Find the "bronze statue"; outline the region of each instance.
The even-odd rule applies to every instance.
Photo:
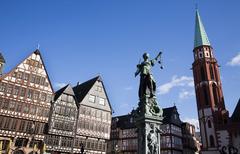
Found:
[[[157,60],[159,64],[161,64],[161,60],[158,61],[161,57],[162,52],[158,52],[160,53],[154,59],[150,60],[149,59],[149,55],[148,53],[144,53],[143,56],[144,61],[141,63],[137,65],[137,71],[135,73],[135,78],[140,72],[140,81],[139,92],[138,92],[140,100],[141,99],[147,97],[151,97],[149,98],[155,97],[156,89],[156,83],[151,72],[151,69],[154,65]],[[162,69],[163,67],[161,66],[160,68]]]

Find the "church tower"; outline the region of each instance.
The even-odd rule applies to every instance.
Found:
[[[225,107],[221,81],[220,79],[219,66],[213,52],[213,49],[208,38],[206,33],[198,11],[197,9],[196,13],[195,26],[194,47],[193,51],[194,57],[194,61],[192,65],[195,87],[197,105],[201,136],[202,140],[202,153],[207,153],[211,154],[218,153],[222,146],[227,146],[229,143],[229,134],[226,129],[227,129],[228,120],[229,114]]]

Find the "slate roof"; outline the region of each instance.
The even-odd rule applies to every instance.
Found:
[[[56,101],[59,97],[65,90],[69,85],[69,84],[63,87],[57,91],[55,93],[54,97],[54,101]]]
[[[77,102],[80,103],[82,101],[89,91],[93,86],[96,81],[102,78],[99,77],[101,76],[98,76],[85,82],[81,84],[74,87],[73,86],[73,90],[77,99]]]
[[[131,114],[126,114],[128,115],[124,115],[115,117],[112,118],[112,124],[113,126],[111,127],[116,127],[121,129],[125,129],[136,128],[136,126],[134,120],[131,118],[133,118]],[[181,121],[179,118],[179,117],[176,119],[173,118],[174,113],[175,114],[179,115],[177,111],[177,110],[176,106],[172,106],[174,107],[164,108],[163,109],[163,115],[164,119],[163,120],[163,124],[174,124],[180,127],[181,127],[182,122]]]
[[[6,62],[1,52],[0,55],[0,61],[1,63],[5,63]]]
[[[131,114],[128,114],[126,115],[114,117],[112,118],[112,122],[113,126],[121,129],[127,129],[136,128],[134,121],[133,123],[133,118]]]
[[[231,121],[234,122],[240,122],[240,98],[235,109],[231,117]]]
[[[182,123],[180,119],[179,118],[179,112],[178,114],[176,106],[172,106],[174,107],[164,108],[163,109],[163,115],[164,119],[163,120],[163,124],[171,124],[169,123],[174,124],[180,126],[181,126],[181,122]],[[175,114],[177,114],[177,119],[174,119],[173,116]]]
[[[209,40],[206,32],[200,17],[199,12],[200,11],[196,10],[195,28],[194,44],[194,48],[204,45],[206,45],[210,46],[210,42]]]

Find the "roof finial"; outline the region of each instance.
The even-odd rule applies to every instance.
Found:
[[[37,46],[37,50],[41,49],[40,48],[40,44],[38,42]]]

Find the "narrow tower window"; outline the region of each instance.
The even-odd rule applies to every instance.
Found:
[[[216,104],[218,104],[218,99],[217,88],[216,84],[213,84],[212,87],[213,92],[214,102]]]
[[[210,63],[209,67],[210,71],[211,79],[214,80],[214,75],[212,65]]]
[[[208,98],[207,87],[205,86],[203,86],[203,91],[205,104],[208,105],[209,105]]]
[[[210,146],[213,147],[215,146],[214,139],[214,138],[211,134],[210,137]]]
[[[202,81],[205,81],[205,74],[203,66],[201,68],[201,75]]]
[[[211,123],[210,119],[209,121],[208,119],[208,127],[211,128],[212,128]]]

